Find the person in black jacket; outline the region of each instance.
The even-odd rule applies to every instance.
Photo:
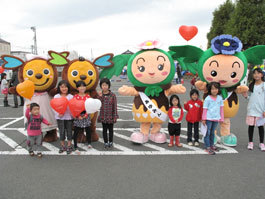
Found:
[[[12,77],[10,81],[10,86],[12,85],[14,87],[18,85],[19,84],[18,77],[18,71],[16,70],[14,71],[13,72]],[[17,95],[19,94],[15,93],[13,95],[14,103],[14,107],[12,108],[18,108],[18,102]],[[24,106],[24,98],[20,96],[19,95],[20,99],[20,106]]]

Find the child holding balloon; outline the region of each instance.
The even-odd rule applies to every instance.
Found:
[[[99,94],[99,98],[102,104],[101,108],[100,109],[100,113],[98,118],[98,122],[101,122],[103,127],[103,131],[104,145],[105,148],[114,146],[113,145],[113,127],[119,117],[117,111],[117,104],[116,95],[109,90],[110,88],[110,80],[106,78],[104,78],[100,80],[100,87],[102,90]],[[109,138],[108,140],[107,131],[109,131]]]
[[[72,149],[72,130],[73,118],[70,112],[69,107],[67,107],[68,103],[68,101],[72,99],[73,97],[74,96],[70,94],[70,86],[68,82],[64,80],[61,80],[58,85],[57,89],[58,93],[54,96],[54,100],[51,100],[51,104],[52,106],[58,106],[53,108],[57,111],[55,111],[55,118],[56,118],[59,130],[61,147],[60,146],[59,153],[63,153],[65,151],[69,154],[71,153]],[[65,146],[65,140],[67,134],[67,149]],[[53,102],[56,102],[57,100],[58,104],[54,103],[54,105],[53,104]]]
[[[74,149],[78,154],[77,145],[77,137],[79,132],[83,132],[84,129],[86,132],[86,137],[88,145],[88,149],[90,149],[92,148],[91,143],[91,129],[90,131],[91,120],[89,114],[87,114],[85,110],[84,111],[74,118],[74,123],[73,121],[74,127],[74,137],[73,135],[74,141]],[[81,100],[85,102],[86,100],[87,99],[91,97],[89,95],[85,93],[86,89],[86,85],[85,82],[80,80],[80,81],[77,82],[76,85],[78,92],[74,97],[77,100]]]

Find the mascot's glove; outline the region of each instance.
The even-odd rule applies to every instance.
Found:
[[[200,80],[196,81],[195,85],[197,89],[202,91],[207,92],[207,86],[206,88],[207,83]]]
[[[247,86],[241,85],[239,87],[238,85],[235,92],[238,94],[243,94],[248,92],[249,88]]]
[[[138,96],[139,94],[136,90],[135,88],[126,86],[127,85],[123,85],[122,87],[118,89],[119,94],[125,96]]]
[[[169,89],[165,90],[165,95],[168,96],[172,94],[184,94],[186,91],[186,89],[183,85],[179,84],[177,85],[171,86]]]
[[[15,85],[14,87],[10,87],[8,90],[9,93],[12,94],[18,94],[16,90],[16,89]]]

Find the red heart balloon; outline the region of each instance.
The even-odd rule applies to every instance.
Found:
[[[1,65],[0,67],[0,74],[4,72],[4,67],[3,69]]]
[[[85,102],[82,100],[78,100],[75,98],[74,98],[70,100],[69,103],[69,107],[71,114],[72,112],[73,117],[75,117],[79,116],[81,112],[85,111]]]
[[[188,26],[182,25],[181,27],[180,25],[179,31],[180,35],[186,40],[188,41],[192,39],[198,32],[198,28],[195,26]]]
[[[63,97],[59,98],[55,98],[50,101],[50,104],[53,109],[60,114],[63,115],[67,109],[67,108],[69,101],[68,102],[67,98]]]

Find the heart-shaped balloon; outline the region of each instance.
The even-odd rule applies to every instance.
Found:
[[[87,113],[89,114],[97,112],[101,107],[101,101],[97,99],[89,98],[85,101],[85,108]]]
[[[3,69],[1,65],[0,67],[0,74],[4,72],[4,67]]]
[[[69,102],[66,97],[63,97],[59,98],[55,98],[50,101],[50,104],[53,109],[58,113],[62,115],[64,114],[67,109],[68,104]]]
[[[198,28],[195,26],[190,26],[182,25],[181,27],[180,25],[179,31],[180,35],[187,41],[191,40],[198,32]]]
[[[35,87],[33,82],[29,80],[25,80],[25,81],[17,85],[16,88],[17,93],[21,96],[28,99],[31,99],[34,94]]]
[[[70,111],[74,118],[75,117],[76,117],[80,115],[80,113],[84,111],[85,109],[85,102],[82,100],[78,100],[75,98],[72,99],[68,101],[70,102],[68,103]]]

